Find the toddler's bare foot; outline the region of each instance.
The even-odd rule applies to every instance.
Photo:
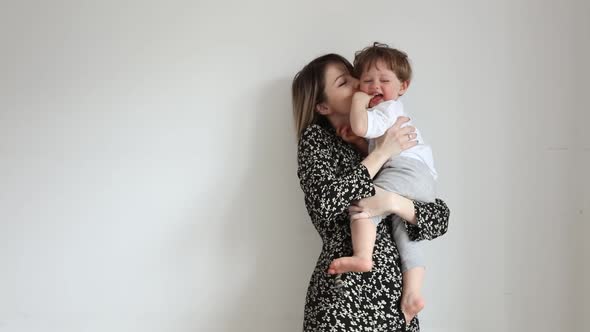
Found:
[[[402,296],[401,307],[403,313],[405,318],[408,325],[412,319],[423,309],[425,304],[423,299],[420,293],[405,292]]]
[[[367,272],[371,271],[372,267],[372,260],[369,258],[364,258],[357,256],[352,256],[348,257],[343,257],[333,260],[328,269],[328,274],[340,274],[348,272]]]

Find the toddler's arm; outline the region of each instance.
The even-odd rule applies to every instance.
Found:
[[[351,105],[350,122],[352,131],[358,136],[363,137],[366,135],[368,126],[368,113],[367,109],[371,96],[361,91],[357,91],[353,96]]]

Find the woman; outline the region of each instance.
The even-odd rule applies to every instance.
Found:
[[[374,263],[372,271],[367,273],[348,273],[334,277],[326,273],[330,262],[336,258],[351,255],[352,249],[349,224],[348,211],[364,213],[365,217],[395,214],[406,220],[409,235],[412,240],[432,239],[446,233],[449,211],[443,200],[428,204],[409,200],[394,193],[389,193],[374,187],[371,180],[388,158],[415,145],[415,128],[409,126],[400,128],[408,119],[399,119],[393,127],[379,139],[374,150],[368,155],[365,140],[352,135],[349,125],[349,115],[352,96],[358,87],[358,81],[351,76],[353,66],[340,55],[328,54],[312,61],[295,76],[292,87],[294,116],[298,138],[298,174],[305,197],[306,206],[315,227],[322,238],[323,246],[308,288],[304,316],[304,331],[314,332],[327,331],[419,331],[418,319],[415,317],[405,324],[412,315],[399,310],[402,287],[399,255],[391,234],[391,222],[383,222],[378,227],[373,259]]]

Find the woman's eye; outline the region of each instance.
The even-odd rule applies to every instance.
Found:
[[[346,80],[342,81],[341,85],[340,83],[339,86],[340,87],[341,87],[345,85],[346,83],[347,85],[347,81]]]

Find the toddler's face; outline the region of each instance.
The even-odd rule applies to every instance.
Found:
[[[402,83],[397,77],[395,73],[387,67],[383,61],[379,60],[369,68],[364,70],[360,78],[360,90],[372,96],[374,96],[369,103],[369,107],[373,107],[378,104],[384,101],[397,100],[403,92],[402,89],[405,90]]]

